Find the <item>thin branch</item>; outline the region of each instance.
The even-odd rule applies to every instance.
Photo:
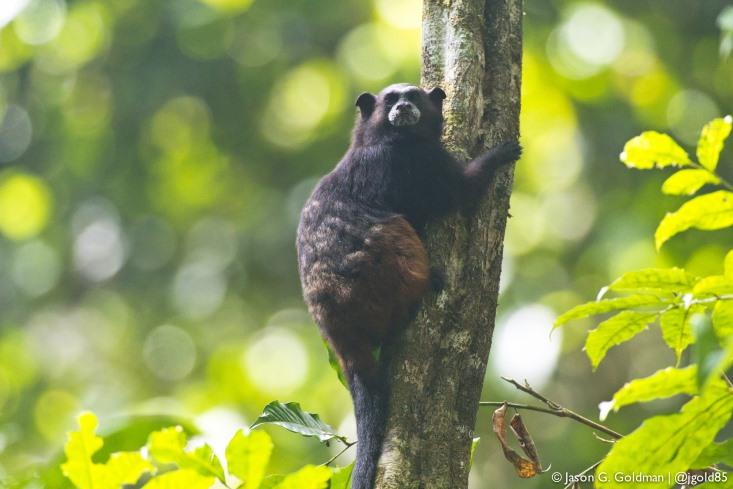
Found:
[[[343,442],[345,443],[345,447],[339,452],[327,461],[321,464],[323,466],[327,466],[334,462],[339,457],[353,446],[357,444],[356,440],[355,442]]]
[[[592,471],[596,468],[601,464],[603,460],[600,460],[592,465],[581,472],[575,475],[576,478],[580,478],[582,476]],[[577,482],[571,482],[571,483],[565,486],[564,489],[572,489],[576,483]]]
[[[608,435],[615,439],[621,439],[623,435],[605,426],[591,420],[577,413],[566,408],[536,392],[526,381],[524,385],[520,384],[515,380],[502,377],[503,380],[511,384],[519,390],[528,394],[546,404],[550,408],[546,411],[541,411],[560,417],[570,418],[576,421]]]

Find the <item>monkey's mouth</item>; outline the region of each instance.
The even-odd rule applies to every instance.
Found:
[[[397,107],[391,109],[388,115],[388,119],[391,125],[398,127],[412,126],[418,123],[420,118],[420,112],[415,106],[408,106],[410,107],[399,109]]]

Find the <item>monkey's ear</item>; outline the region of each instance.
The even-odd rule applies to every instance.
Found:
[[[428,92],[428,95],[431,100],[438,107],[442,109],[442,103],[446,96],[445,92],[439,87],[435,87]]]
[[[376,97],[372,94],[367,92],[363,92],[357,99],[355,105],[361,110],[362,117],[367,118],[370,116],[374,109],[376,102]]]

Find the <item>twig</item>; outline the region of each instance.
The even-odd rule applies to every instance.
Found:
[[[575,475],[576,478],[579,478],[584,475],[592,471],[599,466],[602,462],[602,460],[600,460],[592,465],[581,472]],[[572,482],[570,483],[563,488],[565,489],[572,489],[574,484],[576,484],[576,482]]]
[[[349,449],[353,446],[357,444],[356,440],[355,442],[344,442],[345,444],[345,448],[344,448],[339,452],[327,461],[321,464],[323,466],[327,466],[334,462],[334,461]]]
[[[591,420],[560,405],[537,392],[525,381],[524,385],[520,384],[515,380],[502,377],[503,380],[511,384],[519,390],[528,394],[544,403],[549,409],[545,410],[540,408],[534,408],[533,410],[547,413],[559,417],[563,417],[572,419],[583,424],[608,435],[615,439],[621,439],[623,435],[605,426]]]

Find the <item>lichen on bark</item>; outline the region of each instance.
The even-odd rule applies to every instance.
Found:
[[[453,216],[430,227],[427,233],[427,246],[433,264],[445,272],[445,287],[443,291],[426,299],[417,316],[391,351],[390,410],[387,432],[375,489],[458,489],[467,487],[471,442],[493,331],[497,302],[504,235],[513,178],[513,167],[508,166],[499,171],[478,211],[470,217]],[[522,38],[522,0],[423,0],[423,56],[422,86],[427,87],[441,86],[446,92],[444,142],[459,159],[466,160],[502,141],[518,138],[519,126]]]

